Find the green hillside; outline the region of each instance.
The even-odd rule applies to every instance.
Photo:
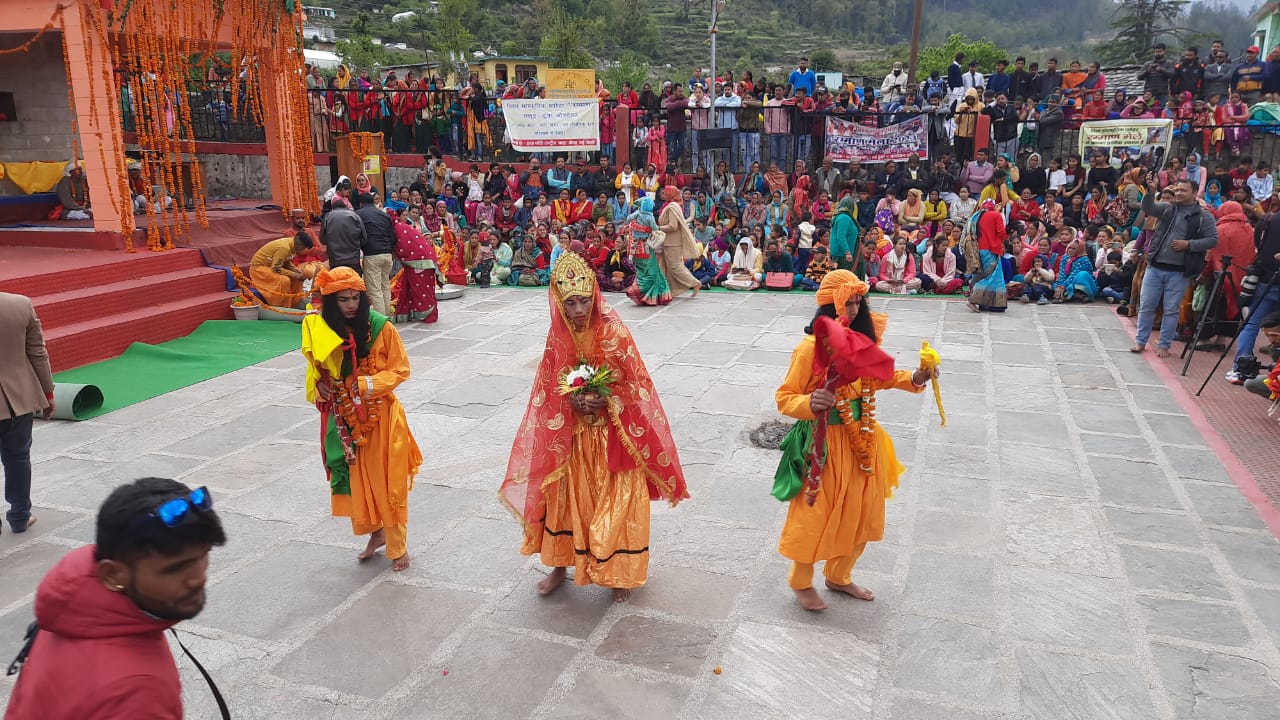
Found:
[[[648,65],[652,74],[664,74],[666,64],[679,71],[709,64],[708,30],[712,0],[438,0],[391,0],[384,4],[366,0],[311,0],[337,10],[339,36],[349,36],[354,25],[386,43],[404,42],[421,58],[423,49],[437,54],[449,46],[448,38],[463,28],[468,51],[485,50],[507,54],[546,54],[545,38],[555,36],[555,47],[588,53],[599,63],[630,53]],[[790,68],[799,55],[828,50],[836,56],[836,66],[824,69],[874,75],[883,71],[895,59],[905,58],[914,0],[726,0],[718,25],[718,66],[739,69]],[[1108,37],[1115,0],[1074,0],[1050,4],[1039,0],[1005,0],[997,5],[979,0],[930,0],[925,6],[923,33],[925,45],[940,45],[951,33],[962,33],[973,39],[985,37],[1009,52],[1041,57],[1051,54],[1089,59],[1091,45]],[[1251,26],[1242,11],[1200,3],[1190,15],[1193,25],[1203,26],[1202,45],[1210,34],[1226,34],[1229,47],[1243,46]],[[420,16],[393,24],[392,14],[413,10]]]

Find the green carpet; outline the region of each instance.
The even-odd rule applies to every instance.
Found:
[[[77,414],[77,420],[94,417],[276,357],[300,348],[301,326],[292,322],[215,320],[204,322],[190,335],[157,345],[134,343],[119,357],[59,373],[55,377],[55,383],[94,385],[102,391],[102,407]]]

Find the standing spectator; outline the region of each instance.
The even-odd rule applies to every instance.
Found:
[[[947,123],[952,114],[951,108],[943,104],[941,95],[935,92],[928,96],[923,112],[928,115],[928,134],[929,156],[936,159],[950,150],[950,138],[947,127]]]
[[[668,162],[677,165],[684,152],[688,126],[687,116],[685,111],[689,104],[688,99],[684,94],[683,85],[676,85],[671,96],[663,103],[667,114],[667,139],[669,155]],[[697,165],[695,160],[695,171]]]
[[[1014,71],[1010,75],[1009,95],[1019,102],[1029,99],[1032,85],[1038,65],[1033,64],[1030,72],[1026,67],[1026,58],[1021,56],[1016,58]]]
[[[742,167],[749,167],[760,160],[760,144],[761,114],[763,107],[763,103],[756,95],[753,89],[749,90],[744,88],[741,97],[741,108],[738,113],[738,124],[743,156]]]
[[[794,92],[795,91],[803,88],[806,92],[806,96],[812,97],[816,90],[817,84],[816,76],[815,72],[808,67],[808,61],[807,57],[800,57],[797,69],[792,71],[788,79],[788,82]]]
[[[165,632],[178,622],[196,617],[204,607],[210,548],[224,545],[226,538],[207,488],[194,489],[170,479],[146,478],[115,488],[98,510],[95,543],[70,551],[47,573],[36,592],[35,609],[39,628],[9,702],[6,717],[12,720],[75,718],[182,718],[182,688]]]
[[[881,102],[886,108],[896,103],[900,103],[904,99],[907,86],[908,76],[903,70],[902,62],[895,62],[890,73],[885,76],[881,88]]]
[[[1164,304],[1157,356],[1167,359],[1176,330],[1179,308],[1190,278],[1200,274],[1205,265],[1205,253],[1218,244],[1217,224],[1212,214],[1198,204],[1195,183],[1184,178],[1174,184],[1174,203],[1161,203],[1156,201],[1157,188],[1149,179],[1141,210],[1149,217],[1157,220],[1157,226],[1146,246],[1148,262],[1141,289],[1138,328],[1132,353],[1144,352],[1153,326],[1156,305]]]
[[[1018,154],[1018,138],[1020,117],[1016,106],[1008,102],[1007,93],[999,92],[996,96],[995,103],[983,110],[991,119],[991,131],[997,155],[1007,154],[1010,158],[1016,158]]]
[[[1166,46],[1162,43],[1157,43],[1153,49],[1153,59],[1144,64],[1137,78],[1144,82],[1144,92],[1150,92],[1156,100],[1162,103],[1168,99],[1170,93],[1171,83],[1175,74],[1174,64],[1166,58]]]
[[[973,89],[981,91],[985,86],[985,80],[982,73],[978,71],[979,63],[975,60],[968,63],[968,70],[962,77],[962,82],[963,86],[966,91]]]
[[[1009,94],[1012,86],[1012,77],[1006,71],[1008,64],[1007,60],[1001,59],[996,62],[996,72],[987,78],[986,89],[992,91],[998,95],[1002,93]]]
[[[1038,75],[1035,80],[1032,95],[1037,101],[1054,95],[1062,87],[1063,81],[1062,74],[1057,71],[1057,58],[1051,58],[1047,61],[1045,72]]]
[[[807,95],[803,88],[796,89],[794,113],[791,129],[796,142],[795,149],[795,156],[797,161],[808,160],[811,144],[814,119],[811,114],[814,110],[814,103],[812,98]]]
[[[1258,60],[1260,50],[1258,46],[1251,46],[1246,49],[1244,61],[1235,68],[1232,77],[1232,91],[1240,94],[1242,100],[1249,105],[1257,103],[1261,97],[1262,86],[1266,76],[1266,65]]]
[[[947,82],[949,90],[949,94],[946,101],[949,106],[954,104],[963,97],[965,88],[963,77],[965,56],[964,53],[957,53],[954,57],[952,64],[948,67]]]
[[[21,295],[0,293],[0,395],[8,401],[0,403],[0,461],[4,465],[5,499],[8,504],[7,519],[13,533],[22,533],[37,520],[31,513],[30,491],[32,471],[30,457],[33,423],[36,413],[48,420],[54,412],[54,386],[40,322],[30,299]]]
[[[731,172],[738,173],[738,168],[740,139],[738,131],[738,118],[740,109],[742,105],[742,99],[734,94],[734,89],[732,83],[727,83],[723,86],[722,94],[715,99],[713,105],[716,111],[717,127],[731,131],[731,142],[729,162]]]
[[[390,279],[396,240],[394,224],[386,212],[377,206],[372,195],[363,195],[358,198],[360,209],[356,212],[363,225],[365,232],[361,248],[363,255],[363,273],[371,308],[384,315],[391,317],[391,306]]]
[[[1199,98],[1203,89],[1205,73],[1205,67],[1200,61],[1198,55],[1198,48],[1192,46],[1185,49],[1182,60],[1175,66],[1172,84],[1172,91],[1175,96],[1181,97],[1183,93],[1191,93],[1192,98]]]
[[[713,127],[712,120],[712,98],[707,94],[705,86],[699,85],[694,88],[692,96],[688,101],[691,136],[692,167],[694,171],[703,166],[711,167],[709,153],[699,150],[699,132]]]
[[[964,99],[953,108],[955,123],[954,141],[958,160],[964,162],[975,156],[974,152],[977,127],[977,119],[984,107],[980,101],[978,89],[969,88],[964,91]]]
[[[1214,98],[1225,98],[1229,94],[1232,79],[1235,69],[1235,64],[1230,61],[1225,51],[1217,50],[1211,53],[1209,61],[1204,67],[1203,90],[1202,97],[1215,105],[1221,101]]]
[[[331,268],[348,267],[360,272],[360,250],[366,243],[366,232],[360,216],[351,208],[350,201],[342,195],[336,195],[331,199],[332,209],[323,218],[320,233],[321,244],[325,246]]]
[[[788,157],[788,146],[790,141],[791,125],[791,106],[795,103],[785,98],[782,86],[774,85],[769,100],[765,103],[764,116],[765,121],[764,125],[769,144],[770,161],[781,166],[786,164]]]

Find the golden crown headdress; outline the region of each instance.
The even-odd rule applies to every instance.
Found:
[[[581,297],[594,298],[596,285],[596,275],[584,258],[575,252],[567,251],[558,258],[550,279],[550,285],[557,298],[562,301],[571,297]]]

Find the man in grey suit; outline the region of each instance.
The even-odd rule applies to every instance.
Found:
[[[30,299],[20,295],[0,293],[0,462],[4,468],[5,498],[9,505],[7,519],[14,533],[23,533],[37,520],[30,512],[31,467],[30,454],[34,416],[39,413],[46,420],[52,416],[54,409],[52,373],[40,323]]]

